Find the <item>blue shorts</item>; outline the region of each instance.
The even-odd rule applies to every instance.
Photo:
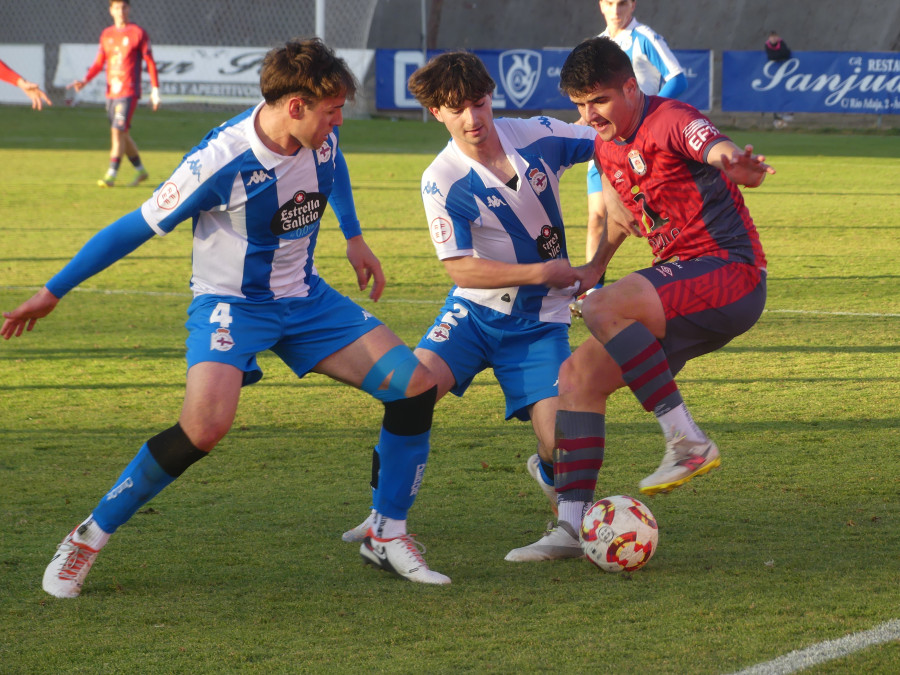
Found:
[[[571,353],[568,336],[568,325],[544,322],[509,316],[458,297],[449,296],[433,325],[416,346],[435,353],[447,363],[457,383],[450,392],[461,397],[476,375],[487,368],[492,368],[506,399],[506,419],[513,417],[526,421],[530,418],[528,407],[541,400],[557,396],[559,368]]]
[[[126,97],[124,98],[108,99],[107,104],[107,113],[111,128],[126,132],[130,129],[132,118],[138,102],[138,97]]]
[[[187,368],[202,362],[229,363],[244,372],[243,385],[253,384],[261,379],[263,374],[257,363],[256,355],[269,349],[279,356],[297,376],[302,378],[321,361],[383,323],[348,298],[319,280],[315,295],[304,298],[285,298],[268,301],[252,301],[232,296],[202,295],[196,297],[188,308]]]
[[[590,194],[602,191],[602,184],[601,175],[596,165],[595,160],[591,159],[588,163],[587,174],[587,193]]]
[[[688,360],[716,350],[751,328],[762,314],[766,299],[766,273],[753,265],[707,256],[684,261],[673,261],[636,271],[654,285],[662,303],[666,319],[666,336],[661,340],[672,374],[679,372]]]

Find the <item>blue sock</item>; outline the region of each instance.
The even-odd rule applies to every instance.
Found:
[[[380,468],[377,488],[374,492],[374,507],[380,514],[393,519],[404,520],[414,501],[422,480],[429,452],[430,430],[420,434],[408,436],[395,435],[382,427],[377,450],[380,460]]]
[[[542,459],[539,460],[539,470],[544,482],[548,485],[554,485],[554,468],[552,462],[546,462]]]
[[[129,520],[134,513],[174,480],[176,479],[164,471],[154,459],[145,443],[131,462],[119,477],[113,487],[101,500],[93,512],[93,517],[98,526],[106,532],[112,534],[120,526]]]

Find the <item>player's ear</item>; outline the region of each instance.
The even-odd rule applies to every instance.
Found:
[[[441,115],[440,108],[436,108],[430,107],[428,109],[429,111],[437,121],[442,122],[443,122],[442,116]]]
[[[306,99],[295,96],[289,98],[287,106],[289,116],[293,119],[302,119],[308,106]]]

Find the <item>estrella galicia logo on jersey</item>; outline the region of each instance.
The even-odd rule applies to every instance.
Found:
[[[502,52],[499,56],[499,65],[501,82],[507,95],[518,108],[522,108],[536,90],[541,70],[542,57],[540,52],[526,49],[515,49]]]
[[[210,350],[226,352],[230,350],[235,344],[234,340],[231,335],[229,330],[225,328],[218,328],[215,332],[211,334]]]
[[[167,182],[162,187],[157,194],[156,201],[158,207],[165,210],[173,210],[180,200],[180,194],[176,185],[172,182]]]
[[[332,148],[330,144],[326,141],[319,147],[317,151],[318,163],[321,164],[329,161],[332,155]]]
[[[548,184],[547,175],[537,168],[532,168],[527,174],[529,182],[532,186],[536,194],[541,194],[546,188]]]
[[[270,227],[271,231],[275,236],[288,239],[298,239],[308,235],[316,229],[327,204],[327,199],[324,194],[317,192],[308,193],[302,190],[295,193],[291,200],[280,207],[271,220]]]
[[[442,217],[435,217],[429,225],[431,236],[434,242],[438,244],[442,244],[447,242],[452,237],[453,231],[452,225],[450,221]]]
[[[647,166],[643,158],[638,150],[632,149],[627,156],[629,164],[634,172],[639,176],[643,176],[647,170]]]
[[[542,260],[547,260],[559,258],[562,248],[563,239],[561,230],[557,227],[549,225],[545,225],[541,227],[541,232],[536,241],[538,253]]]
[[[426,195],[435,195],[435,194],[443,196],[440,190],[435,182],[426,182],[421,192]]]
[[[247,187],[259,184],[264,182],[267,180],[272,180],[272,176],[271,176],[264,170],[257,170],[253,172],[250,178],[245,184]]]

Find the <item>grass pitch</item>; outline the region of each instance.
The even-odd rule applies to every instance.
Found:
[[[189,299],[190,225],[150,243],[71,293],[30,335],[0,345],[0,599],[0,670],[5,673],[576,672],[727,673],[900,618],[900,472],[898,244],[896,215],[900,210],[900,136],[790,133],[734,133],[738,144],[752,142],[778,170],[760,189],[744,191],[770,260],[768,307],[757,326],[724,349],[689,363],[678,379],[692,413],[723,449],[723,468],[672,493],[645,500],[660,523],[660,548],[646,568],[632,575],[604,575],[582,560],[518,565],[502,560],[507,550],[539,538],[550,513],[523,466],[535,446],[529,425],[504,421],[502,397],[491,374],[480,375],[463,400],[448,396],[436,410],[431,462],[409,524],[429,547],[428,562],[454,579],[448,588],[408,584],[362,566],[356,548],[339,537],[367,513],[370,451],[382,416],[378,402],[315,374],[298,382],[273,355],[260,357],[266,379],[245,390],[234,428],[222,444],[121,528],[99,558],[78,601],[61,601],[42,593],[40,579],[57,543],[95,504],[144,441],[177,419],[183,388],[184,313]],[[12,309],[51,277],[95,231],[141,203],[153,188],[101,190],[93,184],[106,168],[108,134],[100,108],[50,109],[40,113],[5,107],[0,132],[0,309]],[[428,239],[418,189],[420,173],[447,140],[439,124],[350,120],[342,134],[366,238],[387,269],[388,290],[375,306],[356,290],[337,224],[329,213],[317,252],[318,267],[327,281],[371,309],[411,345],[427,329],[450,285]],[[658,427],[627,392],[618,392],[609,403],[607,452],[597,494],[636,494],[638,481],[657,466],[662,449]],[[133,132],[155,185],[224,113],[150,113],[139,110]],[[900,644],[895,640],[813,668],[814,673],[900,672]],[[562,181],[571,257],[582,258],[585,216],[583,169],[575,168]],[[647,243],[630,239],[609,267],[613,280],[649,262]],[[587,338],[578,322],[570,332],[573,346]]]

